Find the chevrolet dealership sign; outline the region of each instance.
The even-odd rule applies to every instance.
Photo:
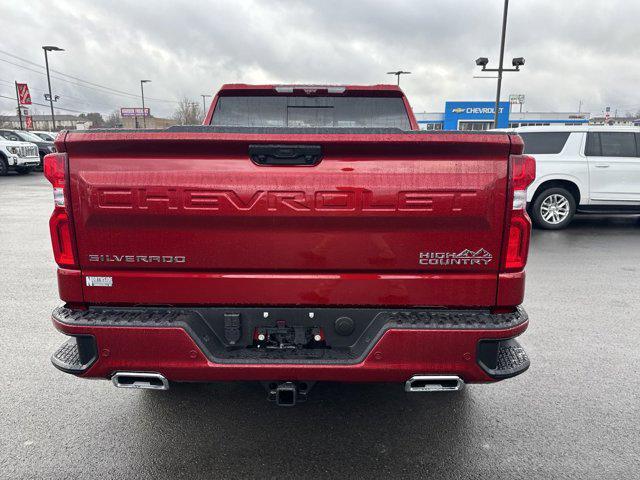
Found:
[[[495,102],[485,102],[473,101],[469,102],[457,101],[447,101],[445,107],[445,112],[443,126],[444,130],[458,130],[459,122],[470,121],[492,121],[494,117],[495,106]],[[508,127],[509,107],[509,102],[500,102],[498,116],[498,127],[503,128]]]
[[[451,109],[452,113],[461,114],[461,113],[474,114],[494,114],[495,107],[469,107],[465,108],[459,107]],[[499,107],[499,113],[502,113],[504,107]]]

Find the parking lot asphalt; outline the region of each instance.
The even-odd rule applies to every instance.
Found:
[[[28,176],[0,176],[0,478],[351,478],[638,478],[640,465],[640,218],[581,217],[563,232],[533,231],[525,305],[532,323],[520,341],[531,357],[531,369],[519,377],[492,385],[471,385],[459,394],[405,394],[401,385],[318,384],[307,403],[287,410],[266,402],[263,388],[257,383],[180,385],[164,393],[115,389],[110,382],[82,380],[58,371],[50,364],[49,355],[66,339],[51,326],[50,311],[59,304],[47,223],[53,205],[51,190],[40,172]]]

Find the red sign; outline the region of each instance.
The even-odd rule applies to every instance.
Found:
[[[148,117],[150,116],[150,112],[149,108],[121,108],[121,116],[124,117]]]
[[[25,116],[25,123],[26,129],[33,129],[33,121],[32,116]]]
[[[30,94],[27,83],[17,83],[18,96],[19,104],[24,105],[31,105],[32,103]]]

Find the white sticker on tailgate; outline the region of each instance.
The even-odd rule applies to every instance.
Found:
[[[86,286],[101,287],[113,287],[113,278],[110,276],[85,276],[86,282]]]

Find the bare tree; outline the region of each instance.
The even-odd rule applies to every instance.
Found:
[[[115,128],[122,127],[122,121],[119,110],[114,110],[114,111],[110,113],[104,122],[104,126],[110,128]]]
[[[101,114],[97,112],[91,112],[89,113],[81,113],[80,112],[79,117],[88,121],[92,122],[92,126],[97,128],[102,127],[103,127],[105,123],[103,118]]]
[[[193,125],[200,124],[203,116],[201,107],[199,102],[193,101],[184,96],[179,102],[172,118],[179,124],[184,125]]]

